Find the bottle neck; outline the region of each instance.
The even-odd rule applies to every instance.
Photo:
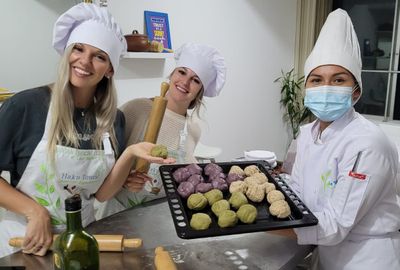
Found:
[[[67,231],[74,231],[82,229],[81,210],[77,210],[79,211],[68,211],[67,210],[66,215]]]

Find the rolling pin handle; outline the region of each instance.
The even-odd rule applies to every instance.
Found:
[[[169,84],[166,82],[162,82],[161,85],[161,92],[160,96],[163,97],[165,97],[167,92],[169,89]]]

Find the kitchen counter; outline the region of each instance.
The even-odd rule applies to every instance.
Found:
[[[160,246],[169,251],[180,270],[211,269],[215,270],[232,269],[244,270],[257,269],[292,269],[312,250],[312,246],[298,246],[295,240],[263,232],[186,240],[181,239],[177,236],[166,199],[160,199],[116,214],[91,224],[87,229],[92,234],[122,234],[129,238],[143,238],[143,245],[140,249],[122,252],[101,252],[100,257],[100,269],[115,270],[132,269],[153,270],[154,248]],[[25,266],[27,270],[42,270],[53,269],[51,252],[44,257],[28,255],[19,252],[0,259],[0,266]]]

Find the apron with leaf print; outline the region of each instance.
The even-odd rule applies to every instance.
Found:
[[[58,145],[56,146],[54,167],[48,156],[48,136],[51,116],[49,111],[47,116],[44,134],[41,140],[35,149],[23,174],[16,188],[30,197],[49,211],[54,233],[59,233],[65,229],[65,213],[64,200],[68,197],[74,194],[80,194],[82,201],[82,225],[86,226],[95,220],[93,204],[94,200],[93,194],[99,189],[115,163],[114,153],[112,149],[108,133],[103,134],[103,142],[104,150],[84,150]],[[25,217],[9,211],[7,211],[0,225],[0,239],[1,243],[0,258],[18,250],[7,245],[8,239],[12,237],[20,237],[25,235],[27,222]]]

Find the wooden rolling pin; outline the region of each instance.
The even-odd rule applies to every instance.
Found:
[[[169,252],[164,250],[163,247],[157,247],[155,250],[155,257],[154,262],[156,270],[177,270],[177,268]]]
[[[169,88],[169,84],[164,81],[161,85],[161,92],[160,96],[156,96],[153,101],[152,108],[148,121],[143,141],[147,142],[156,143],[164,115],[166,109],[167,103],[166,94]],[[150,164],[146,160],[142,159],[137,159],[136,163],[135,170],[139,172],[147,173],[149,169]]]
[[[93,235],[96,239],[98,243],[99,247],[99,251],[112,251],[117,252],[122,251],[126,248],[130,249],[134,248],[138,248],[142,246],[142,239],[136,238],[129,239],[125,239],[123,235]],[[24,238],[22,237],[16,237],[9,240],[9,245],[15,247],[22,247],[23,242]],[[58,237],[58,233],[53,236],[53,241]]]

